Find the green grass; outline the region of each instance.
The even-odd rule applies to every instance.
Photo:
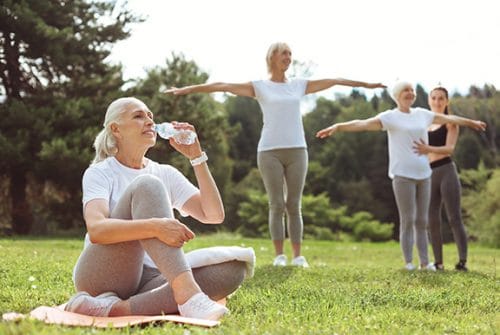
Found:
[[[25,320],[18,323],[0,322],[0,334],[242,334],[497,334],[500,328],[500,287],[497,272],[500,250],[471,245],[469,255],[469,273],[461,273],[451,270],[457,258],[454,245],[445,245],[446,272],[403,272],[400,247],[395,242],[378,244],[305,241],[304,252],[312,267],[308,269],[271,267],[272,249],[270,241],[259,239],[242,239],[231,235],[217,234],[194,239],[185,250],[216,245],[234,245],[251,246],[256,250],[257,264],[255,276],[244,284],[227,302],[232,314],[223,320],[221,326],[210,329],[168,323],[121,329],[70,328],[44,324],[33,320]],[[82,241],[78,239],[5,239],[0,239],[0,313],[11,311],[26,313],[40,305],[55,305],[65,302],[73,293],[71,278],[72,268],[81,250]]]

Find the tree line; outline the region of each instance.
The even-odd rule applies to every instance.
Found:
[[[172,96],[161,93],[159,88],[207,82],[209,75],[181,53],[169,55],[163,65],[149,69],[145,78],[124,82],[121,66],[105,62],[113,44],[130,36],[130,25],[143,21],[124,7],[116,8],[114,2],[90,2],[79,0],[68,2],[2,1],[0,13],[0,94],[3,98],[0,104],[0,228],[17,234],[50,233],[65,231],[80,231],[84,228],[81,206],[81,177],[93,157],[92,141],[101,127],[107,105],[119,96],[134,96],[144,101],[154,114],[156,121],[181,120],[195,124],[202,143],[209,156],[209,164],[221,191],[226,208],[226,229],[248,236],[262,236],[267,234],[267,200],[256,166],[256,150],[262,122],[259,106],[254,99],[229,96],[221,103],[209,95]],[[365,118],[395,106],[386,91],[369,99],[355,89],[351,94],[334,99],[318,98],[314,108],[303,116],[309,153],[309,169],[304,194],[303,209],[306,235],[314,238],[333,239],[383,240],[397,237],[398,218],[387,172],[386,133],[340,134],[326,141],[314,138],[315,131],[332,123],[355,118]],[[482,87],[471,86],[468,94],[452,96],[451,108],[455,114],[485,120],[488,124],[487,132],[481,134],[462,128],[454,158],[460,168],[464,187],[464,204],[465,218],[475,237],[490,243],[500,239],[499,197],[486,192],[499,184],[498,159],[500,91],[489,85]],[[160,139],[147,156],[162,163],[171,164],[193,178],[189,162],[169,148],[167,142]],[[427,94],[421,86],[417,86],[417,106],[427,107]],[[195,230],[215,230],[187,219]]]

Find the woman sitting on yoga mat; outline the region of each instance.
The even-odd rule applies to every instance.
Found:
[[[145,157],[146,152],[156,144],[157,135],[154,129],[153,114],[143,102],[135,98],[125,97],[116,100],[109,105],[105,116],[104,127],[95,140],[96,157],[83,176],[83,212],[88,232],[85,241],[85,247],[74,268],[74,283],[78,293],[72,297],[65,307],[67,311],[96,316],[153,315],[179,312],[181,316],[204,319],[217,320],[228,312],[227,308],[214,301],[225,297],[237,289],[244,279],[246,272],[246,262],[232,261],[190,269],[181,246],[195,237],[194,233],[174,217],[173,208],[204,223],[219,224],[224,220],[224,210],[219,192],[207,165],[207,156],[202,150],[198,139],[191,145],[178,144],[173,138],[169,140],[170,145],[180,153],[191,160],[199,189],[189,182],[187,178],[172,166],[160,164]],[[175,128],[195,131],[194,127],[187,123],[175,123]]]

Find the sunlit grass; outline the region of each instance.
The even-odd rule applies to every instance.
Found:
[[[0,334],[240,334],[364,334],[368,333],[387,334],[496,334],[500,328],[500,284],[496,273],[500,250],[471,245],[469,263],[471,272],[463,273],[451,270],[457,258],[454,245],[445,245],[445,258],[447,271],[440,273],[417,271],[411,273],[401,270],[403,264],[399,245],[393,242],[380,244],[305,241],[304,253],[312,267],[308,269],[270,267],[273,256],[270,241],[259,239],[244,239],[228,234],[218,234],[210,236],[200,236],[188,245],[185,250],[216,245],[237,245],[254,247],[257,257],[257,266],[254,278],[247,280],[228,302],[231,313],[218,328],[208,329],[166,323],[144,327],[102,330],[44,325],[40,322],[28,320],[18,323],[0,322]],[[0,313],[11,311],[26,313],[40,305],[57,305],[67,300],[74,293],[71,278],[72,268],[81,250],[82,241],[78,239],[0,239]]]

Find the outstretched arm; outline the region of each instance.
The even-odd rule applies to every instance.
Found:
[[[385,88],[386,86],[380,83],[368,83],[360,81],[356,81],[340,78],[330,79],[312,80],[308,81],[308,84],[306,90],[306,94],[314,93],[320,91],[324,90],[331,87],[335,85],[340,85],[354,87],[377,88]]]
[[[368,119],[362,120],[354,120],[335,124],[329,127],[325,128],[321,130],[316,133],[316,137],[321,138],[325,138],[332,135],[336,132],[350,132],[371,131],[382,130],[382,124],[378,117],[373,117]]]
[[[440,124],[444,124],[448,123],[455,124],[461,126],[466,126],[479,131],[484,131],[486,128],[486,123],[482,121],[478,120],[474,120],[462,117],[456,115],[452,115],[438,114],[436,113],[434,118],[433,123]]]
[[[229,92],[238,96],[255,97],[255,93],[254,88],[251,82],[245,83],[230,83],[217,82],[213,83],[209,83],[196,85],[187,86],[179,88],[172,87],[163,92],[165,93],[171,93],[175,95],[184,95],[192,93],[202,93],[225,92]]]

